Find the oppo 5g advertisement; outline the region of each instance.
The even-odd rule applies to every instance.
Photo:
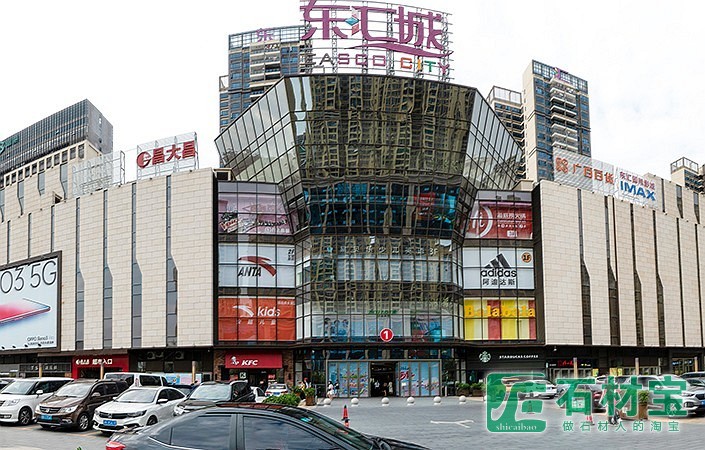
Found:
[[[0,351],[33,348],[56,348],[58,344],[57,327],[58,307],[58,291],[60,283],[59,256],[50,256],[24,261],[0,268]]]

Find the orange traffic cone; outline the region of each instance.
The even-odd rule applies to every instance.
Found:
[[[346,427],[349,427],[349,418],[348,414],[347,405],[344,405],[343,410],[343,414],[342,421],[344,422],[344,426]]]
[[[592,414],[590,414],[587,416],[587,420],[590,424],[591,425],[595,425]]]

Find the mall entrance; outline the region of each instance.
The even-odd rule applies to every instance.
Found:
[[[385,397],[394,396],[396,393],[395,389],[396,381],[396,362],[371,362],[371,376],[370,380],[371,384],[370,392],[372,397]]]

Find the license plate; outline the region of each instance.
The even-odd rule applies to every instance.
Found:
[[[115,426],[117,425],[117,421],[115,420],[103,420],[103,425],[110,426]]]
[[[52,420],[52,416],[51,415],[41,414],[40,416],[40,420],[45,420],[50,421]]]

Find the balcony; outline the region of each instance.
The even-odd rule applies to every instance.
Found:
[[[571,117],[573,117],[577,116],[577,112],[564,106],[558,104],[552,103],[550,108],[551,112],[557,112],[564,115]]]
[[[555,110],[552,109],[551,116],[550,114],[550,119],[555,122],[556,121],[565,122],[563,123],[569,124],[574,127],[578,124],[577,120],[573,117],[564,114],[559,111]]]
[[[562,103],[571,108],[576,108],[577,105],[575,96],[571,94],[557,93],[551,93],[550,100],[552,102],[558,103]]]

